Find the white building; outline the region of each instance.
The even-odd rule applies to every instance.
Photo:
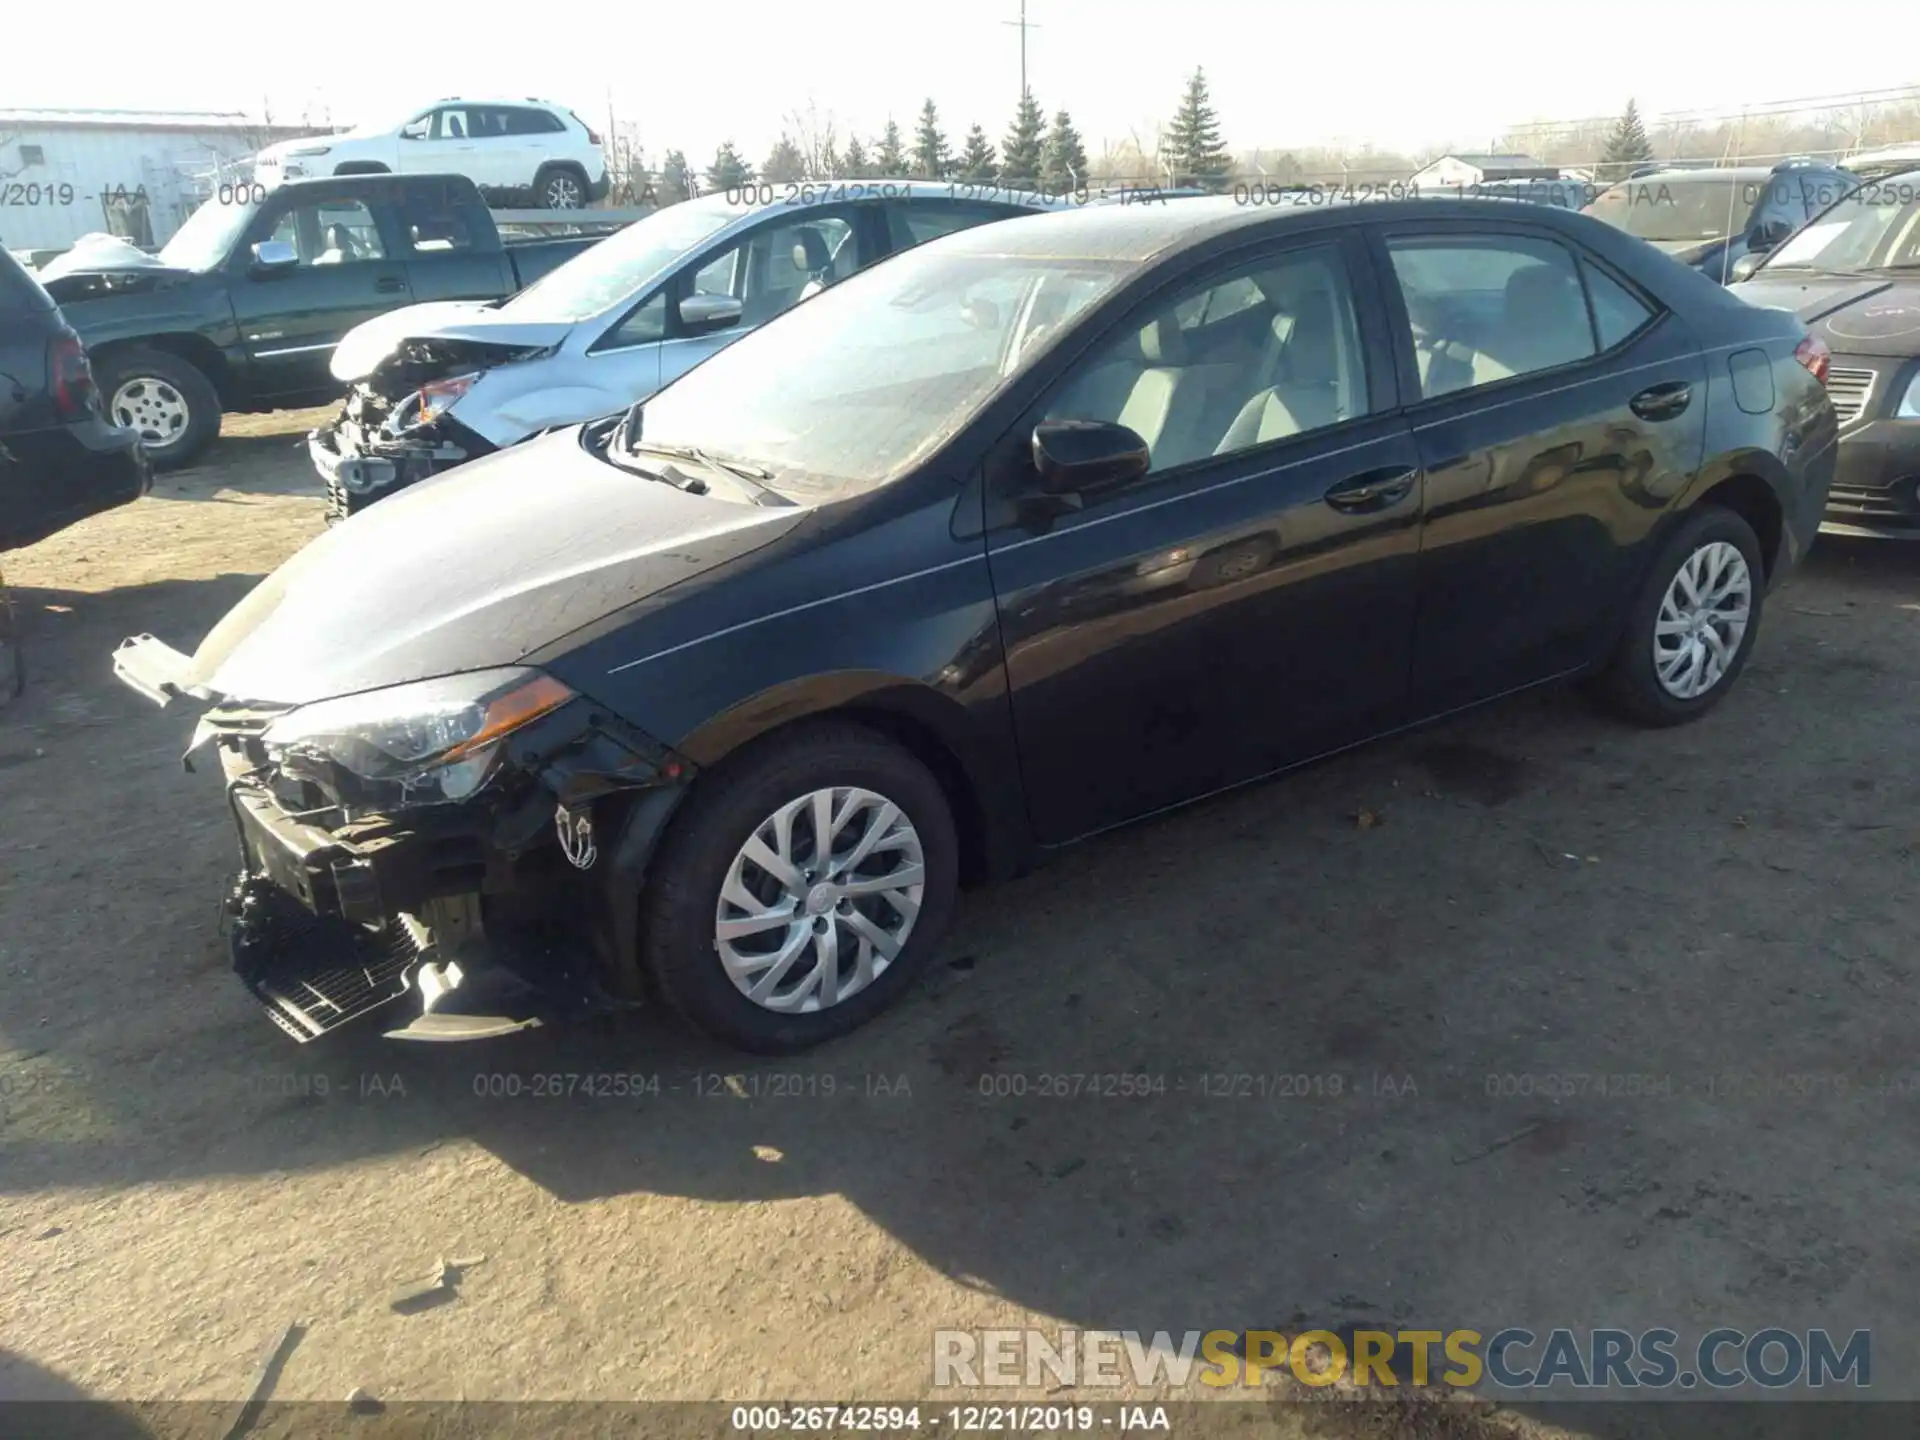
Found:
[[[101,231],[124,235],[139,245],[162,245],[201,201],[213,195],[220,184],[251,180],[250,156],[260,147],[278,140],[320,132],[318,126],[265,124],[237,113],[181,113],[116,110],[0,109],[0,245],[15,251],[64,248],[81,235]]]
[[[1429,189],[1444,190],[1514,179],[1555,179],[1560,177],[1559,169],[1526,155],[1504,154],[1460,153],[1443,155],[1413,175],[1410,183]]]

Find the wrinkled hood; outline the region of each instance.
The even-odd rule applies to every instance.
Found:
[[[280,567],[228,613],[201,643],[181,681],[226,700],[272,705],[293,704],[462,671],[512,664],[596,619],[779,538],[809,513],[803,507],[763,507],[694,495],[607,464],[580,447],[577,430],[566,430],[471,463],[398,492],[332,528]]]
[[[155,271],[183,275],[189,273],[168,266],[157,257],[138,248],[123,238],[102,233],[81,236],[67,251],[40,267],[35,273],[43,286],[72,275]]]
[[[1766,308],[1792,311],[1837,354],[1900,358],[1920,355],[1920,275],[1905,277],[1862,275],[1837,277],[1762,269],[1752,279],[1730,287],[1732,293],[1749,303]]]
[[[508,348],[542,349],[562,342],[574,327],[564,322],[523,322],[487,302],[453,301],[410,306],[375,317],[350,330],[337,347],[330,362],[331,374],[345,384],[366,378],[405,341],[443,339],[493,344]]]

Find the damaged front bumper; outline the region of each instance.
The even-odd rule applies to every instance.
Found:
[[[326,488],[328,524],[336,523],[388,494],[496,449],[489,441],[447,416],[395,435],[367,422],[370,398],[363,390],[356,390],[333,425],[312,430],[307,437],[309,455]]]
[[[207,712],[187,756],[209,741],[218,749],[242,864],[225,900],[223,924],[236,973],[279,1029],[304,1044],[375,1014],[392,1021],[388,1038],[435,1041],[480,1039],[639,1004],[638,897],[653,845],[693,776],[689,762],[578,697],[507,736],[501,768],[469,799],[373,813],[342,807],[310,779],[291,780],[272,765],[260,736],[277,713],[229,706]],[[147,636],[116,653],[116,671],[134,687],[162,701],[185,692],[176,680],[187,659]]]

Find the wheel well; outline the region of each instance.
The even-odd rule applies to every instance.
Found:
[[[188,362],[207,378],[224,407],[231,407],[230,378],[224,358],[217,347],[199,336],[175,333],[141,337],[103,345],[92,353],[95,368],[102,368],[118,355],[130,349],[141,348],[163,352]]]
[[[333,173],[336,176],[346,176],[358,174],[378,174],[391,173],[388,167],[379,162],[365,161],[348,161],[337,165]]]
[[[571,173],[580,179],[583,185],[588,184],[585,168],[577,162],[569,160],[545,161],[536,170],[535,182],[536,186],[542,177],[556,170],[563,170]]]
[[[1784,518],[1780,502],[1771,487],[1763,480],[1751,474],[1740,474],[1723,479],[1702,495],[1697,503],[1715,505],[1734,511],[1747,521],[1760,541],[1763,566],[1769,576],[1774,571],[1783,537]]]
[[[961,760],[932,726],[911,714],[880,704],[861,705],[857,701],[852,705],[811,712],[766,730],[721,757],[717,764],[724,766],[740,756],[777,741],[794,727],[837,719],[864,726],[905,749],[929,770],[948,802],[960,847],[959,866],[961,884],[968,887],[985,881],[991,875],[992,863],[987,816],[981,799]]]

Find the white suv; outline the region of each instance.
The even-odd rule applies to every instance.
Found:
[[[334,175],[382,172],[456,174],[471,178],[491,202],[527,200],[540,208],[572,209],[604,197],[608,188],[607,166],[600,136],[568,109],[537,99],[513,101],[446,99],[417,111],[398,125],[360,127],[343,133],[281,142],[263,149],[255,158],[255,180],[269,188],[286,180]]]

